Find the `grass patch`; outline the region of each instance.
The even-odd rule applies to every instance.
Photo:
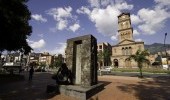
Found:
[[[166,70],[158,68],[144,68],[143,67],[142,72],[153,73],[163,73],[170,74],[170,70]],[[139,72],[139,69],[137,68],[113,68],[112,71],[119,72]]]

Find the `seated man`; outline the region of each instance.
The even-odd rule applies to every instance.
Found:
[[[56,84],[60,84],[58,85],[63,84],[72,84],[72,81],[71,72],[67,67],[65,63],[64,62],[58,70],[57,73],[53,76],[51,77],[56,80]]]

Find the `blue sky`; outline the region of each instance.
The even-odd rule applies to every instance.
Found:
[[[88,34],[91,34],[97,38],[98,43],[103,42],[107,42],[113,45],[118,43],[117,22],[117,16],[123,12],[130,12],[131,16],[132,26],[134,30],[134,41],[144,41],[145,44],[159,43],[163,43],[166,31],[168,34],[166,39],[166,43],[170,44],[170,14],[170,0],[47,0],[29,0],[27,3],[28,7],[31,12],[31,19],[29,22],[33,29],[32,35],[27,39],[29,45],[33,48],[35,52],[43,52],[47,51],[53,54],[63,53],[66,46],[67,39]]]

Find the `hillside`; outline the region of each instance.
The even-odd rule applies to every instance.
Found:
[[[165,51],[164,44],[158,43],[153,43],[155,44],[148,45],[144,45],[145,49],[148,49],[149,50],[151,54],[155,54],[155,53],[163,51],[164,52]],[[166,45],[166,50],[170,50],[170,44],[166,44],[165,47]]]

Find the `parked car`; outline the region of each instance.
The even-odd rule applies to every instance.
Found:
[[[99,70],[102,72],[109,72],[109,74],[112,70],[112,67],[110,66],[106,66],[103,68]]]

